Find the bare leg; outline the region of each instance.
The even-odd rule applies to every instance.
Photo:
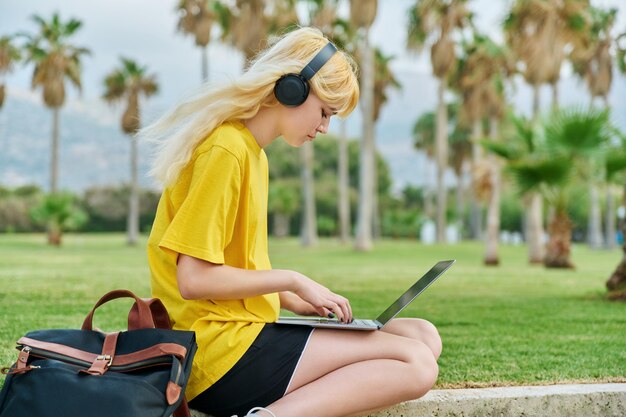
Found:
[[[432,331],[424,321],[402,320],[397,324],[385,326],[385,331],[372,332],[323,330],[319,328],[313,333],[286,395],[268,407],[278,417],[318,417],[322,415],[328,417],[357,416],[401,402],[421,397],[434,385],[438,372],[435,352],[436,345]],[[419,338],[430,341],[430,346]]]
[[[382,330],[382,331],[414,339],[420,341],[428,346],[431,350],[436,359],[438,359],[442,351],[442,342],[436,327],[431,323],[423,319],[405,318],[391,320]]]

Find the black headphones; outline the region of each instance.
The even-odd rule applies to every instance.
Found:
[[[294,73],[286,74],[277,80],[274,89],[274,94],[277,100],[285,106],[294,107],[298,106],[305,102],[309,94],[310,87],[308,82],[331,57],[337,52],[337,48],[329,41],[314,57],[303,69],[299,75]]]

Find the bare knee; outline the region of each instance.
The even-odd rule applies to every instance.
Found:
[[[396,319],[391,322],[388,329],[389,332],[414,339],[424,343],[425,345],[429,347],[436,360],[438,359],[442,351],[442,343],[441,338],[437,329],[431,322],[423,319]]]
[[[421,319],[417,319],[417,324],[420,328],[420,332],[423,334],[423,338],[424,343],[428,346],[434,355],[435,359],[438,359],[442,351],[442,341],[438,331],[436,327],[430,322],[426,320]]]
[[[435,384],[437,379],[439,370],[437,362],[430,348],[423,343],[419,342],[415,342],[415,346],[412,355],[410,363],[410,372],[407,376],[406,381],[406,399],[410,400],[419,398],[426,394]]]

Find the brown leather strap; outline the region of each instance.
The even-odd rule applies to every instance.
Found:
[[[178,408],[174,411],[173,416],[174,417],[191,417],[190,415],[190,411],[186,400],[183,396],[183,399],[181,403]]]
[[[85,372],[91,375],[103,375],[112,364],[114,360],[117,341],[119,334],[119,332],[112,333],[106,334],[103,346],[101,355],[97,355],[90,368]]]
[[[161,343],[133,353],[113,356],[111,366],[118,366],[129,365],[147,359],[168,355],[173,355],[177,357],[182,361],[186,357],[187,349],[183,346],[173,343]],[[64,345],[36,340],[26,337],[22,337],[16,342],[20,345],[24,345],[71,357],[85,362],[92,363],[96,360],[97,354],[80,350]]]
[[[149,306],[154,324],[156,328],[167,329],[171,329],[171,322],[167,310],[159,298],[142,298],[142,300]],[[140,329],[139,311],[137,303],[134,303],[128,315],[128,330]]]
[[[149,306],[145,302],[130,291],[121,289],[112,291],[104,295],[95,305],[85,319],[82,326],[82,330],[91,330],[93,329],[92,325],[94,312],[100,306],[111,300],[119,298],[134,298],[138,309],[137,316],[137,320],[138,328],[155,328],[152,318],[152,314]]]

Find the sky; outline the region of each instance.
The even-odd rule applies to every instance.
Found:
[[[132,58],[156,74],[161,85],[161,92],[155,100],[169,105],[192,93],[200,81],[200,49],[194,46],[192,38],[176,32],[177,16],[175,12],[176,0],[109,0],[105,2],[90,0],[0,0],[0,35],[21,31],[34,32],[37,28],[30,18],[34,13],[47,18],[55,11],[59,11],[63,19],[76,18],[84,22],[73,41],[76,45],[87,46],[93,54],[83,60],[83,99],[99,97],[102,93],[102,81],[105,75],[118,65],[120,56]],[[407,10],[415,0],[379,0],[379,12],[372,30],[372,42],[389,54],[397,56],[392,65],[396,71],[430,73],[427,53],[419,55],[405,52]],[[214,42],[209,48],[210,68],[210,80],[224,79],[240,72],[243,65],[241,54],[229,47]],[[479,28],[497,38],[501,38],[499,27],[504,15],[508,1],[473,0],[468,3],[475,14]],[[597,5],[622,8],[616,28],[626,29],[626,3],[622,0],[600,0],[591,2]],[[6,80],[18,90],[28,90],[31,72],[17,70]]]

